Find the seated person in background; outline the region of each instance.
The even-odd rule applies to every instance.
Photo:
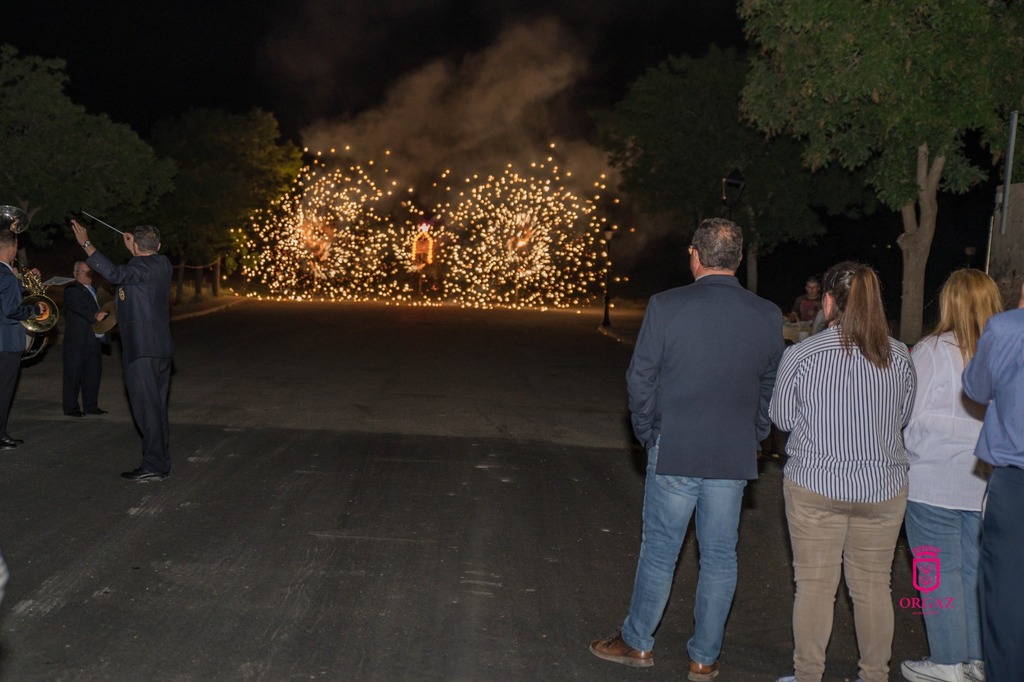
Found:
[[[815,275],[808,277],[805,283],[805,294],[798,296],[795,300],[791,311],[787,316],[790,322],[805,322],[810,323],[814,321],[816,315],[822,308],[822,303],[820,293],[820,283]]]

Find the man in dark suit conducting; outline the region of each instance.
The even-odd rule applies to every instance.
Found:
[[[167,403],[171,376],[173,347],[169,327],[169,308],[172,267],[167,257],[159,254],[160,234],[156,227],[140,226],[122,235],[124,244],[133,257],[124,265],[115,265],[92,245],[87,231],[74,219],[71,224],[76,239],[88,255],[87,264],[116,287],[116,310],[122,346],[123,374],[133,416],[142,436],[143,463],[140,467],[122,474],[124,478],[141,482],[162,480],[168,476],[171,468]]]
[[[757,479],[757,444],[769,434],[768,408],[778,364],[784,349],[782,312],[776,305],[744,289],[735,276],[743,254],[742,231],[731,221],[715,218],[702,221],[695,233],[688,253],[694,284],[660,293],[650,298],[627,375],[629,403],[635,435],[647,450],[648,460],[642,516],[643,534],[631,603],[619,633],[591,643],[591,652],[605,660],[637,667],[653,666],[654,637],[670,596],[674,572],[688,525],[694,513],[700,563],[694,606],[694,633],[687,643],[690,681],[703,682],[717,677],[725,627],[738,580],[736,550],[743,492],[748,480]]]
[[[74,264],[73,273],[74,281],[64,289],[65,325],[63,344],[63,389],[62,398],[64,415],[80,417],[86,414],[107,414],[98,405],[98,397],[102,368],[102,347],[106,335],[94,333],[92,325],[105,319],[110,314],[100,308],[92,279],[93,271],[83,260]],[[82,398],[82,409],[79,408],[79,392]]]

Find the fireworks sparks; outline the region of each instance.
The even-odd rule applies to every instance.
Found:
[[[607,262],[598,248],[599,234],[606,221],[596,209],[597,196],[582,199],[565,186],[558,166],[550,159],[519,172],[510,164],[497,176],[470,176],[461,183],[453,182],[447,170],[435,187],[444,187],[445,198],[430,210],[417,207],[414,198],[397,203],[397,182],[389,177],[390,171],[371,162],[333,171],[318,160],[304,169],[290,194],[279,203],[253,216],[244,245],[243,276],[265,285],[273,297],[300,300],[379,300],[411,303],[446,302],[475,307],[568,307],[585,305],[601,294]]]
[[[379,228],[385,222],[378,209],[385,194],[360,165],[352,165],[347,170],[329,169],[318,161],[303,169],[295,184],[295,190],[277,205],[254,215],[246,250],[252,257],[245,259],[242,272],[248,279],[266,284],[272,296],[302,300],[311,298],[361,300],[387,298],[392,294],[394,258],[388,258],[391,248],[387,234]]]
[[[593,294],[596,281],[594,243],[598,225],[592,203],[579,198],[560,184],[556,168],[548,169],[541,163],[522,176],[509,165],[499,177],[490,177],[484,182],[468,180],[469,190],[461,193],[462,199],[446,216],[446,224],[460,237],[450,250],[448,271],[445,277],[445,292],[452,301],[471,306],[564,307],[584,304]]]

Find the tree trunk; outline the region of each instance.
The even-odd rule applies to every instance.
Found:
[[[925,143],[918,148],[917,169],[917,181],[919,192],[917,203],[909,203],[901,209],[903,232],[897,241],[901,249],[904,264],[902,290],[899,338],[909,345],[917,342],[922,336],[924,287],[926,267],[935,230],[937,214],[937,192],[945,160],[945,156],[938,156],[929,164],[929,150]]]
[[[194,292],[194,300],[198,301],[202,300],[202,291],[203,277],[205,269],[201,267],[195,269]]]
[[[754,207],[746,201],[747,229],[743,229],[746,248],[745,258],[747,279],[746,288],[756,295],[758,288],[758,274],[759,236],[756,227],[758,222]]]
[[[212,280],[212,294],[216,299],[220,294],[220,285],[219,285],[221,274],[221,258],[216,258],[218,259],[214,262]]]
[[[758,246],[756,242],[748,242],[746,252],[746,271],[747,279],[746,288],[753,293],[757,293],[758,287]]]
[[[175,304],[180,306],[184,301],[184,296],[183,292],[184,286],[185,261],[183,260],[176,270],[178,270],[177,275],[176,289]]]

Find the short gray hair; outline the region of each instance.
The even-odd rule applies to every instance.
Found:
[[[742,232],[738,225],[729,220],[722,218],[712,218],[701,221],[691,240],[691,244],[698,252],[700,262],[703,268],[725,270],[735,272],[738,268],[742,259],[743,251],[743,237]]]
[[[142,225],[134,228],[133,235],[136,243],[140,250],[154,253],[158,251],[160,244],[160,232],[156,227],[148,225]]]

